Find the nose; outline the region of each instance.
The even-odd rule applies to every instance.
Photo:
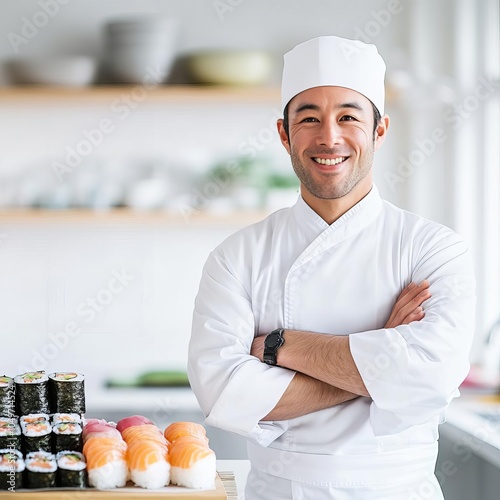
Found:
[[[339,144],[342,140],[342,131],[340,126],[338,122],[334,119],[330,119],[322,121],[316,140],[317,145],[326,147],[331,148]]]

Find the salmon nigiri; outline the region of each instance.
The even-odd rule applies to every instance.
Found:
[[[173,442],[180,437],[185,436],[192,436],[197,437],[203,441],[208,445],[208,439],[206,435],[206,432],[203,426],[197,423],[191,422],[176,422],[169,425],[164,431],[164,436],[169,442]]]
[[[130,476],[132,480],[136,485],[144,488],[153,489],[160,488],[169,484],[170,480],[170,465],[168,461],[168,451],[166,443],[162,443],[152,440],[140,440],[138,439],[129,444],[127,452],[127,462],[130,472]]]
[[[95,488],[102,489],[121,487],[125,486],[128,479],[129,473],[126,458],[127,445],[122,439],[118,439],[107,437],[92,437],[87,440],[83,448],[83,453],[86,459],[89,480],[89,484]]]
[[[126,428],[122,433],[123,438],[128,444],[136,439],[143,439],[147,437],[151,439],[156,439],[162,442],[166,442],[164,437],[159,428],[153,425],[139,425]]]
[[[215,453],[201,440],[196,436],[181,436],[172,443],[169,448],[169,460],[171,465],[170,478],[171,482],[178,485],[193,488],[213,488],[216,475],[216,460]]]

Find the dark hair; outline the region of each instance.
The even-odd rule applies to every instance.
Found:
[[[370,101],[371,105],[372,105],[374,117],[373,134],[374,135],[378,125],[381,118],[380,112],[379,111],[377,107]],[[289,137],[289,127],[288,114],[288,110],[289,102],[284,109],[283,127],[286,133],[287,137]]]

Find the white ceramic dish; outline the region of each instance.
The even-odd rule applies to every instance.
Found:
[[[178,31],[178,19],[165,17],[138,16],[119,20],[109,21],[105,26],[105,38],[106,44],[105,57],[103,62],[105,70],[112,81],[119,83],[142,83],[147,75],[152,72],[156,74],[160,73],[162,77],[158,83],[164,82],[168,77],[176,55],[176,46]]]
[[[85,86],[93,83],[97,72],[97,63],[93,58],[84,56],[69,56],[65,57],[39,57],[14,59],[5,63],[12,83],[19,84],[58,85],[65,86]]]
[[[267,52],[255,50],[234,50],[226,51],[223,50],[219,51],[212,51],[202,52],[190,55],[187,59],[187,65],[193,79],[198,83],[237,85],[258,85],[266,82],[270,76],[273,64],[272,57]]]

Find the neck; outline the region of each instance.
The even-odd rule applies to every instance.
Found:
[[[348,193],[342,197],[334,199],[324,199],[318,198],[313,195],[301,185],[301,195],[304,200],[327,224],[331,225],[360,201],[370,192],[373,186],[372,179],[367,177],[360,182]]]

